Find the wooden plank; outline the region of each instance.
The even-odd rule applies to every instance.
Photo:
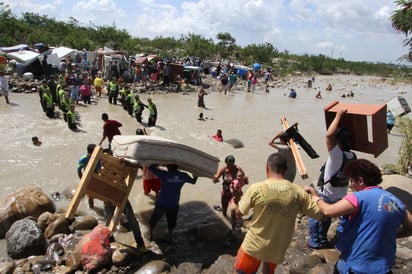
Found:
[[[293,154],[296,164],[299,173],[302,179],[306,179],[309,177],[308,176],[305,165],[304,164],[299,151],[293,139],[289,139],[288,142]],[[282,116],[281,119],[282,124],[285,131],[289,128],[289,126],[284,116]]]

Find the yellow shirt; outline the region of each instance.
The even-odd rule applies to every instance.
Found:
[[[104,84],[104,82],[102,78],[98,77],[96,77],[94,81],[94,86],[97,87],[102,87]]]
[[[320,219],[322,216],[316,203],[312,202],[311,196],[304,191],[301,187],[286,180],[267,179],[259,183],[252,184],[239,202],[239,210],[244,215],[248,214],[249,210],[253,208],[253,217],[248,231],[241,246],[246,253],[262,261],[278,264],[282,263],[286,252],[291,241],[294,230],[296,217],[299,212],[313,218]]]

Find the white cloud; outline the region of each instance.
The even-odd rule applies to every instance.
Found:
[[[8,0],[10,1],[1,1],[6,5],[8,5],[16,16],[20,16],[23,13],[28,12],[48,15],[56,11],[63,2],[62,0],[52,1],[49,3],[41,4],[37,4],[30,0],[12,1]],[[49,16],[52,17],[54,16]]]
[[[218,32],[228,32],[235,38],[238,45],[258,44],[269,42],[280,51],[287,50],[292,53],[330,54],[331,49],[341,54],[343,58],[353,60],[374,60],[393,61],[407,52],[402,43],[404,36],[391,28],[390,16],[395,7],[392,1],[384,0],[349,0],[341,1],[319,0],[292,0],[288,1],[256,0],[142,0],[123,1],[117,0],[83,0],[74,2],[59,0],[54,1],[38,0],[13,1],[7,0],[3,3],[10,5],[14,14],[29,12],[43,14],[63,20],[72,17],[85,24],[92,23],[96,25],[111,25],[115,23],[116,27],[127,30],[132,36],[153,38],[157,36],[170,37],[178,37],[192,33],[215,39]]]

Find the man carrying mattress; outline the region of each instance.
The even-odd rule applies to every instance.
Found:
[[[178,165],[174,164],[169,164],[167,167],[167,171],[159,168],[155,165],[150,165],[149,170],[161,179],[161,188],[157,198],[154,210],[149,222],[150,228],[150,240],[153,241],[153,230],[160,218],[165,214],[167,219],[169,236],[169,243],[172,244],[173,236],[173,231],[177,223],[177,216],[179,208],[180,193],[183,186],[186,182],[193,184],[197,183],[197,177],[193,175],[193,178],[184,172],[178,171]]]

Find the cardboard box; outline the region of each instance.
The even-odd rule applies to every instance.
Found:
[[[386,104],[382,105],[352,104],[342,103],[334,101],[324,108],[326,125],[327,129],[336,115],[337,112],[341,110],[347,109],[347,111],[340,121],[339,127],[341,127],[352,131],[353,137],[351,145],[351,149],[362,152],[372,154],[376,157],[380,155],[388,146],[388,141],[386,123],[386,116],[387,108]]]

